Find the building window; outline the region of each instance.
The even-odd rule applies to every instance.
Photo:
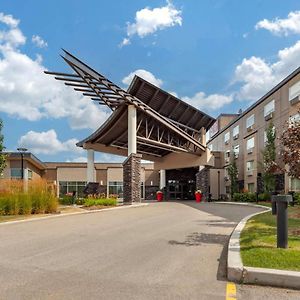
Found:
[[[31,180],[33,176],[33,171],[32,170],[28,170],[28,179]]]
[[[294,115],[289,117],[289,122],[300,122],[300,113],[298,113]]]
[[[275,111],[275,100],[273,100],[271,101],[264,106],[264,117],[267,117],[268,116]]]
[[[255,187],[254,183],[248,183],[248,190],[250,193],[254,193],[255,191]]]
[[[237,126],[233,128],[233,137],[234,139],[238,138],[239,132],[239,125],[237,125]]]
[[[213,144],[209,144],[211,145],[208,145],[208,149],[211,151],[213,151]]]
[[[112,194],[118,195],[118,198],[123,198],[123,182],[113,181],[109,181],[108,191],[109,195]]]
[[[224,136],[224,140],[225,144],[228,144],[230,139],[230,132],[227,132]]]
[[[246,119],[246,127],[248,130],[253,128],[255,120],[255,118],[254,114],[250,116]]]
[[[237,158],[239,155],[239,149],[240,149],[239,145],[235,145],[233,148],[234,157]]]
[[[13,179],[21,179],[22,177],[22,172],[21,168],[11,168],[10,171],[10,175],[12,176],[9,176]]]
[[[252,153],[254,148],[254,137],[253,137],[247,140],[247,153]]]
[[[247,161],[246,167],[247,165],[247,171],[253,171],[254,169],[254,161],[253,160],[251,161]]]
[[[226,185],[225,188],[225,190],[226,194],[230,194],[230,185]]]
[[[300,180],[296,178],[291,178],[290,181],[290,190],[292,191],[296,191],[296,192],[300,191]]]
[[[299,81],[293,85],[289,88],[289,101],[292,101],[293,100],[300,95],[300,81]]]
[[[59,181],[59,197],[63,197],[65,194],[70,193],[76,192],[76,196],[79,197],[84,197],[84,195],[83,191],[86,186],[86,182],[76,181],[68,181],[70,182],[64,181]]]

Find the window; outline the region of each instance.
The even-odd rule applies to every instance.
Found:
[[[289,101],[291,101],[295,98],[300,95],[300,81],[299,81],[293,85],[289,88]]]
[[[290,181],[290,190],[293,191],[300,191],[300,180],[296,178],[291,178]]]
[[[230,132],[227,132],[224,136],[224,142],[227,143],[229,142],[230,138]]]
[[[246,125],[247,129],[254,125],[255,119],[254,113],[252,116],[251,114],[251,116],[247,118],[246,123]]]
[[[275,111],[275,100],[270,101],[268,104],[267,103],[264,107],[264,117],[268,116],[270,114]]]
[[[118,198],[123,198],[123,182],[111,181],[109,181],[108,192],[110,196],[110,194],[114,194],[118,195]]]
[[[239,145],[237,145],[233,147],[234,156],[236,159],[239,155],[239,147],[240,149]]]
[[[254,147],[254,137],[253,137],[247,140],[247,151],[250,150],[252,150]]]
[[[225,153],[225,158],[230,158],[230,150],[227,150]]]
[[[28,179],[31,180],[33,176],[33,171],[32,170],[28,170]]]
[[[22,170],[19,168],[11,168],[10,172],[12,180],[13,179],[21,179],[22,177]]]
[[[248,183],[248,190],[250,193],[254,193],[255,191],[255,187],[254,183]]]
[[[67,182],[65,181],[59,181],[59,197],[63,197],[64,194],[76,192],[76,196],[78,197],[82,197],[84,196],[83,191],[86,185],[86,182],[74,181]]]
[[[209,144],[211,145],[208,145],[208,149],[211,151],[213,151],[213,144]]]
[[[247,171],[253,171],[254,169],[254,161],[253,160],[251,161],[247,161],[246,165]]]
[[[237,137],[239,134],[239,125],[237,125],[237,126],[233,128],[233,138]]]
[[[290,116],[289,121],[290,122],[300,122],[300,113],[298,113],[292,116]]]

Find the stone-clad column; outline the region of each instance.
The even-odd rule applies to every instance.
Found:
[[[197,190],[201,190],[204,197],[204,200],[207,200],[209,195],[209,168],[205,167],[204,168],[200,168],[199,172],[196,175],[196,188]]]
[[[129,105],[128,108],[128,158],[124,161],[123,166],[123,200],[124,204],[130,204],[133,202],[141,202],[141,155],[137,154],[137,111],[135,105]]]
[[[124,204],[130,204],[133,202],[141,202],[141,183],[140,185],[141,179],[141,155],[132,153],[124,162],[123,165],[123,200]]]

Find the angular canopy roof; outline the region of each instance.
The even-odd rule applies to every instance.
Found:
[[[126,150],[128,146],[127,109],[127,105],[134,105],[137,109],[137,152],[146,155],[147,159],[162,157],[172,152],[180,152],[191,153],[197,155],[201,155],[207,148],[200,143],[202,136],[200,131],[202,127],[207,129],[212,125],[215,120],[207,115],[189,105],[173,96],[152,85],[139,77],[135,77],[127,92],[122,89],[102,75],[91,68],[74,56],[65,50],[63,58],[66,62],[74,71],[72,74],[45,71],[46,74],[55,75],[55,79],[64,81],[66,86],[71,86],[77,91],[82,92],[84,96],[90,97],[93,101],[97,101],[101,105],[107,105],[113,112],[107,121],[97,130],[91,135],[76,145],[83,147],[89,143],[89,147],[94,144],[101,145],[101,151],[115,154],[126,155]],[[153,92],[151,99],[143,94],[143,91],[150,90]],[[160,105],[159,110],[155,105]]]

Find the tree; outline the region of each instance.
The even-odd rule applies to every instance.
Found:
[[[282,142],[283,149],[281,153],[281,157],[284,163],[289,167],[287,171],[288,176],[295,178],[300,179],[300,120],[293,119],[289,121],[280,138],[281,144]]]
[[[4,144],[3,146],[4,138],[4,137],[2,133],[3,126],[3,122],[0,118],[0,175],[2,175],[4,170],[6,166],[6,161],[7,155],[2,152],[5,150]]]
[[[264,185],[264,190],[269,193],[274,191],[275,189],[275,182],[276,176],[275,178],[276,173],[280,170],[276,162],[276,148],[275,144],[276,136],[276,131],[273,125],[273,123],[270,123],[266,131],[266,141],[265,148],[262,152],[263,156],[262,171],[262,177]]]
[[[235,159],[233,158],[231,162],[227,168],[228,174],[230,178],[230,183],[231,183],[230,187],[231,193],[231,199],[233,196],[233,194],[238,192],[239,191],[238,184],[238,171]],[[234,156],[234,154],[232,155]]]

